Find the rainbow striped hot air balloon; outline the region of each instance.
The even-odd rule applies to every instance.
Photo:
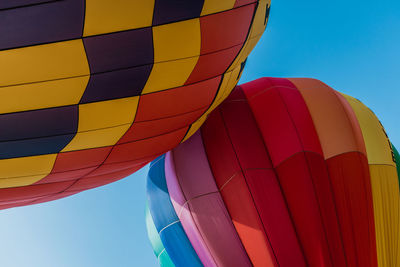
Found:
[[[157,240],[162,249],[155,250],[161,265],[190,266],[278,266],[282,267],[321,266],[357,266],[362,267],[399,266],[400,241],[399,192],[400,156],[388,139],[383,127],[374,113],[355,98],[339,93],[321,82],[313,79],[263,78],[237,87],[225,101],[212,112],[201,129],[186,142],[151,163],[148,179],[148,196],[149,210],[146,219],[154,226],[150,235],[151,241]]]
[[[119,1],[101,0],[1,0],[0,8],[0,209],[39,203],[64,197],[118,180],[134,172],[159,155],[171,149],[193,134],[205,119],[206,115],[220,103],[236,85],[248,55],[260,38],[266,26],[270,0],[130,0]]]

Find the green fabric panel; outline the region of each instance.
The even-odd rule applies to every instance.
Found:
[[[394,155],[394,156],[396,163],[397,170],[399,181],[400,179],[400,155],[399,153],[393,144],[391,144],[393,149]]]
[[[166,250],[164,250],[159,256],[158,261],[159,259],[159,263],[161,267],[175,267],[174,263],[173,263],[168,254]]]
[[[164,247],[160,238],[157,231],[152,219],[148,206],[146,204],[146,212],[145,216],[147,231],[149,240],[150,240],[154,252],[157,257],[164,249]]]
[[[175,267],[175,266],[170,258],[163,245],[159,235],[155,226],[148,206],[146,202],[146,208],[145,215],[146,225],[148,237],[150,241],[153,248],[153,250],[158,259],[160,266],[165,267]]]

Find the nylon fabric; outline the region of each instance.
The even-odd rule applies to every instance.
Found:
[[[178,186],[177,190],[181,190],[184,198],[179,197],[180,203],[176,202],[173,192],[176,190],[169,190],[176,211],[189,238],[193,244],[198,242],[193,242],[200,239],[204,250],[208,251],[214,264],[207,264],[203,261],[204,266],[252,266],[238,236],[226,209],[211,172],[205,153],[202,140],[199,132],[198,132],[184,143],[169,154],[173,160],[176,173],[175,179]],[[170,178],[167,171],[167,184],[169,185]],[[191,236],[195,237],[193,241]],[[196,246],[194,247],[197,252]]]
[[[175,266],[170,258],[163,245],[152,218],[150,212],[147,202],[146,204],[145,217],[147,233],[148,233],[148,237],[150,241],[153,248],[154,253],[156,256],[159,262],[160,266],[165,267],[175,267]]]
[[[378,260],[378,266],[400,266],[400,261],[400,201],[399,182],[396,167],[396,163],[394,158],[391,144],[383,127],[374,113],[359,101],[349,96],[345,95],[344,96],[352,107],[360,123],[360,126],[365,140],[371,177],[371,182],[373,198]]]
[[[155,226],[163,244],[170,258],[176,266],[202,266],[201,262],[198,257],[186,235],[170,200],[169,194],[165,178],[165,172],[164,168],[165,164],[165,155],[159,157],[151,163],[147,181],[147,198],[150,211]]]
[[[263,140],[258,130],[250,108],[242,91],[238,87],[219,108],[209,118],[202,128],[202,134],[209,162],[222,196],[247,253],[255,266],[307,266],[300,247],[275,173],[272,168],[271,160],[264,146]],[[271,258],[265,258],[269,252]],[[219,160],[223,154],[224,160]]]

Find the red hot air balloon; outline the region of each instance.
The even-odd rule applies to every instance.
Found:
[[[230,262],[235,254],[236,262],[243,261],[242,265],[291,267],[296,266],[357,266],[361,267],[396,266],[400,260],[399,254],[400,230],[399,204],[400,200],[396,153],[379,121],[373,113],[358,100],[338,92],[319,81],[312,79],[263,78],[252,82],[238,86],[220,106],[212,112],[200,130],[186,142],[166,154],[163,165],[164,178],[151,169],[150,181],[165,179],[167,187],[162,190],[149,192],[148,200],[157,199],[160,193],[168,195],[181,224],[190,242],[182,247],[191,245],[205,266],[236,266]],[[167,205],[166,199],[163,205],[150,206],[150,213],[156,221]],[[180,242],[172,235],[163,237],[162,242]],[[166,253],[170,254],[169,247],[165,245]]]

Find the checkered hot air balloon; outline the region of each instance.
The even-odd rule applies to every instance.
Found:
[[[0,8],[0,209],[43,202],[67,196],[118,180],[134,172],[159,155],[174,147],[192,135],[204,121],[208,113],[227,97],[238,81],[246,59],[265,29],[268,17],[270,0],[72,0],[1,0]]]
[[[356,99],[338,92],[319,81],[312,79],[263,78],[237,87],[227,99],[211,113],[203,126],[187,141],[151,163],[147,184],[148,209],[146,216],[150,239],[161,266],[248,266],[289,267],[396,266],[400,264],[400,195],[399,190],[400,156],[389,140],[380,122],[373,112]]]

